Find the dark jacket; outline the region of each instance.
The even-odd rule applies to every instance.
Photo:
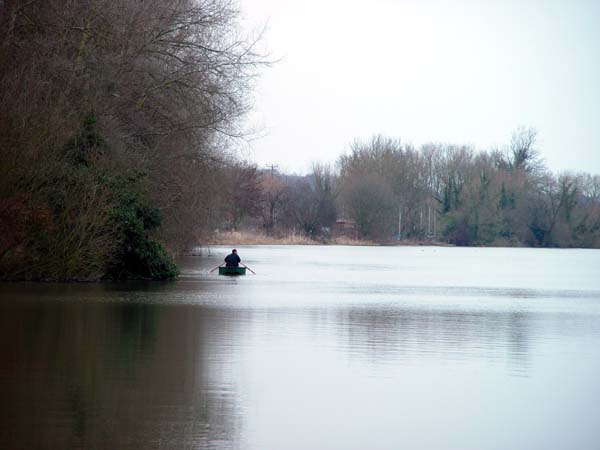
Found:
[[[238,266],[241,261],[240,257],[236,254],[234,253],[230,253],[224,260],[225,262],[227,267],[238,267]]]

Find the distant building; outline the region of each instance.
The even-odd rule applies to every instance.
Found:
[[[347,237],[353,239],[358,239],[358,232],[356,228],[356,222],[351,219],[337,219],[333,227],[332,233],[334,238],[337,237]]]

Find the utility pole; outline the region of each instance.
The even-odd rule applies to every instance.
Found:
[[[275,177],[274,176],[274,173],[275,169],[277,166],[277,165],[272,164],[269,166],[271,170],[271,178]]]
[[[270,198],[270,203],[269,207],[270,211],[270,229],[269,233],[271,233],[274,227],[275,223],[275,199],[272,197],[274,194],[273,190],[275,189],[274,182],[274,175],[277,165],[273,164],[269,165],[271,175],[270,180],[271,184],[270,191],[271,189]]]
[[[427,235],[430,236],[431,236],[431,207],[432,206],[428,205],[428,216],[427,231]]]
[[[400,205],[399,209],[398,228],[398,240],[401,240],[402,236],[401,234],[402,224],[402,208]]]

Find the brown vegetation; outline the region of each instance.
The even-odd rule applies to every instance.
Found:
[[[173,250],[182,249],[206,237],[221,220],[221,212],[226,201],[219,187],[223,176],[235,162],[227,154],[229,142],[244,135],[238,120],[249,110],[248,94],[261,59],[254,49],[256,38],[241,35],[236,25],[237,12],[230,0],[69,1],[61,0],[12,1],[0,2],[0,126],[0,201],[7,207],[1,217],[0,229],[17,229],[2,240],[0,251],[0,276],[7,278],[98,278],[118,266],[118,276],[166,277],[175,273],[170,268],[163,273],[157,267],[172,266],[157,240]],[[34,210],[48,211],[48,224],[36,225]]]
[[[321,245],[325,244],[330,245],[375,245],[372,241],[364,240],[358,240],[343,236],[339,236],[328,240],[317,240],[307,236],[303,233],[297,233],[293,231],[289,234],[280,236],[269,235],[263,232],[246,230],[244,231],[231,231],[215,233],[211,239],[208,245],[228,245],[232,246],[241,245]]]
[[[233,228],[262,228],[269,237],[295,235],[298,229],[310,240],[324,243],[333,242],[344,236],[358,241],[401,244],[407,242],[486,246],[581,247],[600,247],[600,177],[587,174],[553,174],[546,169],[537,150],[535,130],[527,128],[516,130],[510,143],[502,150],[477,152],[466,146],[429,144],[417,149],[398,140],[377,136],[366,142],[356,141],[347,154],[340,156],[337,173],[323,165],[315,165],[312,173],[304,177],[281,174],[272,170],[257,174],[261,179],[258,197],[262,199],[262,213],[249,216]]]

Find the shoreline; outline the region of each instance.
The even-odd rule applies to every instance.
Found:
[[[426,246],[455,247],[455,245],[446,242],[434,240],[406,240],[398,241],[394,240],[377,242],[375,241],[355,239],[344,236],[340,236],[328,239],[311,239],[303,235],[294,233],[284,236],[268,236],[262,233],[239,231],[219,233],[204,245],[208,246],[223,245],[323,245],[327,246],[331,245],[354,246]]]

